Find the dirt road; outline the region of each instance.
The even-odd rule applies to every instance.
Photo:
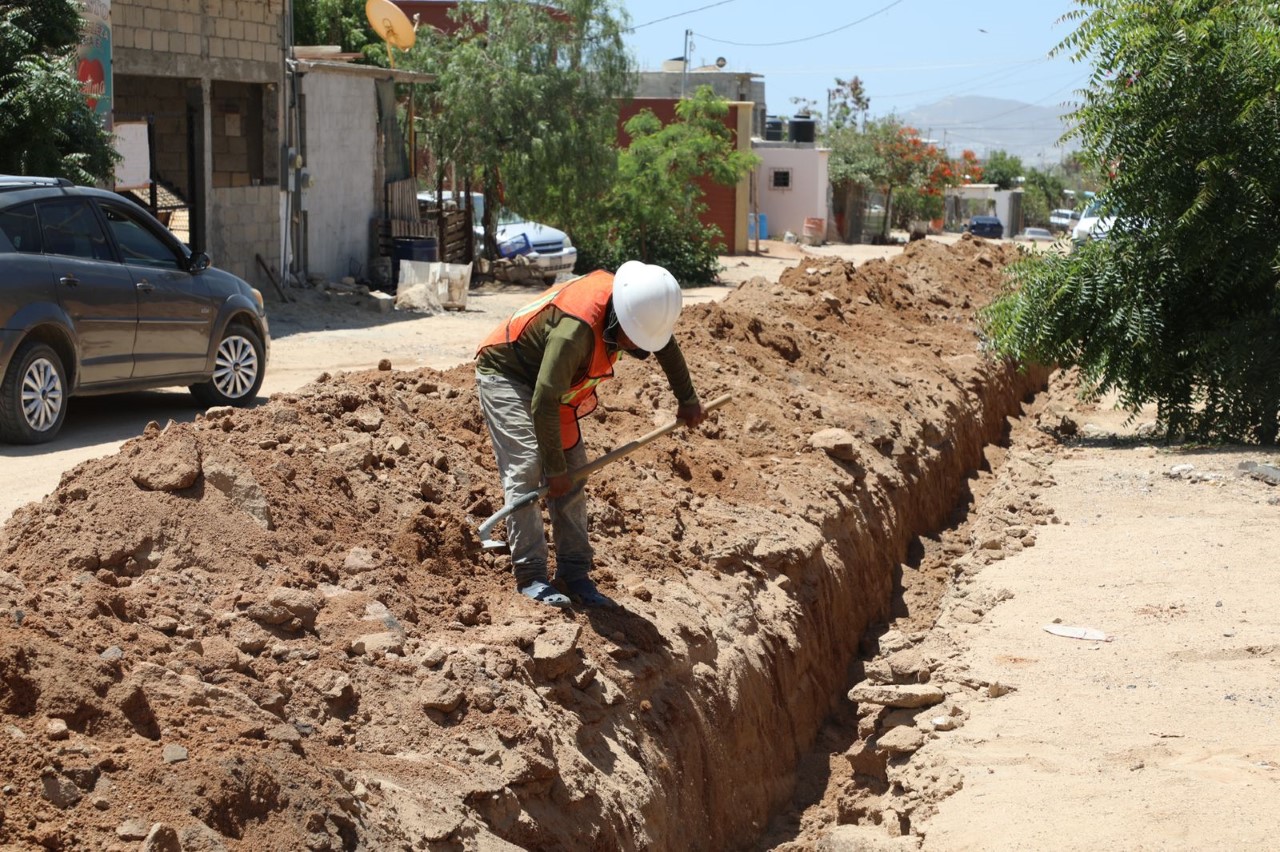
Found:
[[[931,850],[1261,849],[1275,846],[1275,802],[1280,796],[1280,595],[1280,500],[1276,486],[1246,474],[1240,463],[1276,463],[1274,450],[1169,448],[1134,438],[1136,427],[1114,411],[1087,410],[1076,415],[1087,436],[1067,449],[1037,442],[1025,430],[1013,446],[1005,475],[1039,494],[1062,522],[1041,528],[1035,545],[982,568],[964,585],[939,624],[940,649],[961,654],[972,671],[1013,691],[973,707],[962,729],[940,735],[919,754],[960,770],[965,786],[915,827]],[[1090,627],[1107,635],[1104,642],[1063,638],[1043,630],[1054,625]],[[1000,601],[974,619],[968,601]]]

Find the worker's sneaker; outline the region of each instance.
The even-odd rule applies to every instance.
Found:
[[[618,606],[614,600],[600,592],[593,581],[588,577],[584,577],[563,581],[563,585],[567,588],[569,597],[572,602],[581,606],[599,608],[614,608]]]
[[[520,593],[535,601],[557,607],[569,607],[570,599],[542,580],[532,580],[517,588]]]

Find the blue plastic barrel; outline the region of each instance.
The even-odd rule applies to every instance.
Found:
[[[759,239],[768,239],[768,230],[767,215],[762,213],[760,214],[748,214],[748,239],[752,240],[756,239],[757,217],[759,222],[760,234]]]

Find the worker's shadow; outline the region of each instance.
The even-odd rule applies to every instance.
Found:
[[[591,628],[605,641],[605,650],[619,669],[608,678],[593,673],[590,682],[570,688],[573,679],[562,679],[556,686],[557,696],[562,706],[577,715],[582,723],[576,731],[576,741],[582,755],[601,771],[610,774],[615,771],[618,756],[615,751],[617,744],[630,742],[632,737],[619,727],[626,727],[618,715],[608,708],[635,697],[635,708],[651,713],[657,697],[653,690],[654,683],[662,680],[661,673],[669,671],[673,663],[670,640],[645,616],[619,604],[615,607],[575,609],[575,614],[584,615]],[[636,694],[648,696],[647,701],[636,698]]]
[[[620,603],[613,607],[594,607],[577,610],[585,615],[589,624],[597,634],[613,643],[614,647],[609,654],[617,661],[624,662],[640,654],[659,653],[666,656],[671,643],[650,620]]]

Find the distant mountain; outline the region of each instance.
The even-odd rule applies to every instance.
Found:
[[[956,155],[963,149],[972,149],[982,159],[991,151],[1003,150],[1020,158],[1026,166],[1041,167],[1059,162],[1067,152],[1077,147],[1074,140],[1065,148],[1057,142],[1068,127],[1061,116],[1065,108],[1039,106],[1018,101],[977,96],[948,97],[931,104],[920,106],[898,117],[907,125],[916,128],[922,136],[932,139]]]

